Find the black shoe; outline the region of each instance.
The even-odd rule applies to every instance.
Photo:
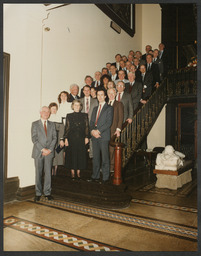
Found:
[[[74,181],[75,179],[75,177],[71,177],[71,180]]]
[[[90,182],[94,182],[99,183],[101,181],[99,179],[95,179],[91,178],[86,181]]]
[[[35,202],[40,201],[41,196],[35,196],[34,201]]]
[[[111,182],[108,180],[104,180],[100,183],[103,184],[109,184]]]
[[[54,199],[53,196],[49,195],[44,197],[46,198],[45,199],[49,200],[53,200]]]

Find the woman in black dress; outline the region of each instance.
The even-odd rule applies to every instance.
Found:
[[[88,114],[84,113],[81,113],[82,107],[82,103],[78,100],[74,100],[72,103],[72,108],[74,111],[73,113],[67,114],[66,119],[66,123],[64,132],[64,136],[66,149],[65,160],[65,164],[66,168],[71,170],[71,176],[74,181],[75,177],[75,169],[77,172],[77,176],[79,180],[80,178],[80,170],[82,170],[86,169],[87,165],[87,153],[86,144],[88,144],[90,135],[89,128]]]

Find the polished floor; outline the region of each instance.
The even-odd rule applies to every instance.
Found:
[[[4,251],[91,251],[116,251],[120,252],[125,251],[197,251],[197,200],[196,175],[193,175],[193,181],[187,184],[182,188],[177,191],[173,191],[166,189],[156,189],[154,186],[154,179],[148,176],[146,172],[141,172],[141,175],[135,175],[124,181],[128,184],[128,192],[132,197],[130,205],[124,209],[106,209],[70,201],[55,197],[53,201],[48,201],[43,197],[39,203],[35,203],[32,199],[24,201],[15,201],[4,204]]]

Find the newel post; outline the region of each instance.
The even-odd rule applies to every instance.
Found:
[[[115,142],[113,143],[109,144],[115,148],[115,156],[114,171],[113,184],[116,185],[120,185],[122,182],[122,176],[121,172],[122,162],[122,150],[125,145],[122,143]]]

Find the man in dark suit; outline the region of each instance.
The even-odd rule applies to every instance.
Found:
[[[140,51],[136,51],[135,55],[135,59],[136,57],[139,61],[139,64],[142,65],[146,64],[146,58],[144,59],[142,59],[142,53]],[[134,62],[134,64],[135,64],[135,63]]]
[[[155,49],[153,52],[153,63],[158,65],[160,76],[160,83],[163,79],[164,68],[162,59],[159,58],[158,55],[159,57],[159,53],[158,49]]]
[[[139,101],[143,104],[145,104],[147,99],[149,98],[152,92],[153,78],[153,76],[151,72],[146,72],[146,68],[145,65],[141,65],[140,68],[142,79],[142,84],[143,88],[142,99]]]
[[[106,94],[105,96],[105,92],[102,88],[97,91],[97,97],[99,104],[97,107],[94,107],[91,118],[90,125],[90,129],[92,137],[93,157],[93,172],[91,177],[92,178],[87,181],[99,181],[100,177],[100,168],[102,169],[103,181],[101,182],[105,183],[109,182],[110,171],[109,150],[110,132],[110,128],[112,124],[113,118],[113,107],[109,105],[105,102]],[[101,164],[101,159],[102,161],[102,167],[100,166]]]
[[[36,175],[35,176],[35,193],[36,191],[35,201],[39,201],[41,197],[43,192],[45,197],[49,200],[54,199],[51,195],[51,175],[52,163],[54,155],[54,151],[55,145],[57,141],[57,137],[55,125],[54,123],[48,120],[50,113],[49,107],[43,106],[40,112],[41,119],[38,120],[32,123],[31,133],[32,139],[33,145],[34,143],[32,154],[32,158],[34,158]],[[42,190],[42,172],[44,169],[44,187]]]
[[[145,49],[146,53],[142,55],[142,60],[146,61],[146,57],[150,50],[152,50],[152,46],[150,45],[146,45]]]
[[[79,90],[79,86],[76,84],[72,84],[70,87],[70,94],[68,100],[68,102],[73,102],[73,100],[77,99],[81,99],[80,98],[78,95]]]
[[[119,53],[115,55],[115,60],[117,61],[113,63],[110,65],[114,65],[117,69],[118,70],[120,70],[120,61],[122,58],[121,53],[120,55]]]
[[[115,135],[118,137],[120,136],[120,133],[122,129],[123,120],[124,112],[124,107],[122,102],[119,102],[115,100],[116,94],[116,89],[114,88],[109,88],[107,92],[109,100],[109,105],[113,106],[114,112],[112,125],[110,130],[111,132],[111,137]],[[110,172],[114,172],[114,149],[115,151],[114,147],[110,146],[109,145],[110,159]]]
[[[146,69],[147,73],[150,72],[152,73],[153,77],[153,82],[152,87],[154,90],[154,87],[157,88],[159,87],[160,79],[160,75],[159,68],[157,64],[153,63],[153,58],[152,54],[147,54],[146,59],[147,63],[146,64]]]
[[[122,60],[120,60],[120,70],[126,70],[125,62]]]
[[[132,64],[130,65],[134,64],[133,61],[134,56],[131,54],[128,55],[128,61]]]
[[[131,96],[133,104],[133,111],[135,111],[135,110],[138,106],[142,96],[142,83],[140,81],[136,81],[136,77],[134,72],[130,72],[129,71],[128,76],[129,83],[126,83],[125,86],[125,92],[127,92],[132,95]]]
[[[110,71],[111,75],[109,76],[111,76],[111,80],[114,81],[118,79],[117,68],[116,69],[115,65],[111,65],[110,67]]]
[[[126,71],[124,70],[119,70],[118,72],[118,76],[119,78],[118,79],[114,81],[116,85],[118,85],[116,84],[120,81],[123,81],[125,83],[130,82],[125,78],[126,76]]]
[[[169,65],[169,59],[167,51],[164,44],[162,43],[160,43],[158,47],[159,47],[159,60],[160,58],[163,62],[164,73],[163,71],[164,78],[167,74]]]
[[[135,57],[134,58],[134,66],[136,67],[135,71],[132,71],[132,67],[130,71],[133,72],[135,72],[136,78],[136,80],[141,81],[141,77],[140,66],[141,65],[139,59]]]
[[[90,75],[86,75],[84,81],[86,86],[87,85],[88,85],[92,88],[94,87],[92,85],[93,79]],[[83,89],[82,87],[80,94],[80,98],[83,98],[84,96]]]
[[[132,99],[130,94],[124,91],[125,89],[125,83],[123,81],[119,81],[116,86],[118,92],[117,93],[116,100],[122,102],[124,106],[124,118],[123,122],[128,121],[126,122],[130,123],[132,122],[133,114],[133,104]]]
[[[91,87],[98,88],[99,85],[100,87],[100,81],[101,75],[102,75],[100,71],[96,71],[94,76],[95,78],[95,80],[91,83]]]
[[[87,113],[88,114],[89,122],[90,123],[92,112],[94,107],[98,106],[98,102],[97,99],[95,99],[90,96],[91,92],[91,89],[89,85],[85,85],[83,88],[83,92],[85,96],[84,97],[80,99],[80,103],[81,102],[83,106],[82,111],[83,113]],[[89,143],[89,157],[91,158],[93,157],[92,142],[90,138]]]
[[[83,88],[84,97],[80,99],[81,104],[82,102],[83,107],[81,112],[86,113],[87,113],[89,118],[89,122],[90,122],[93,109],[96,106],[98,106],[98,102],[97,99],[93,99],[90,95],[91,91],[91,89],[89,85],[85,85]]]

